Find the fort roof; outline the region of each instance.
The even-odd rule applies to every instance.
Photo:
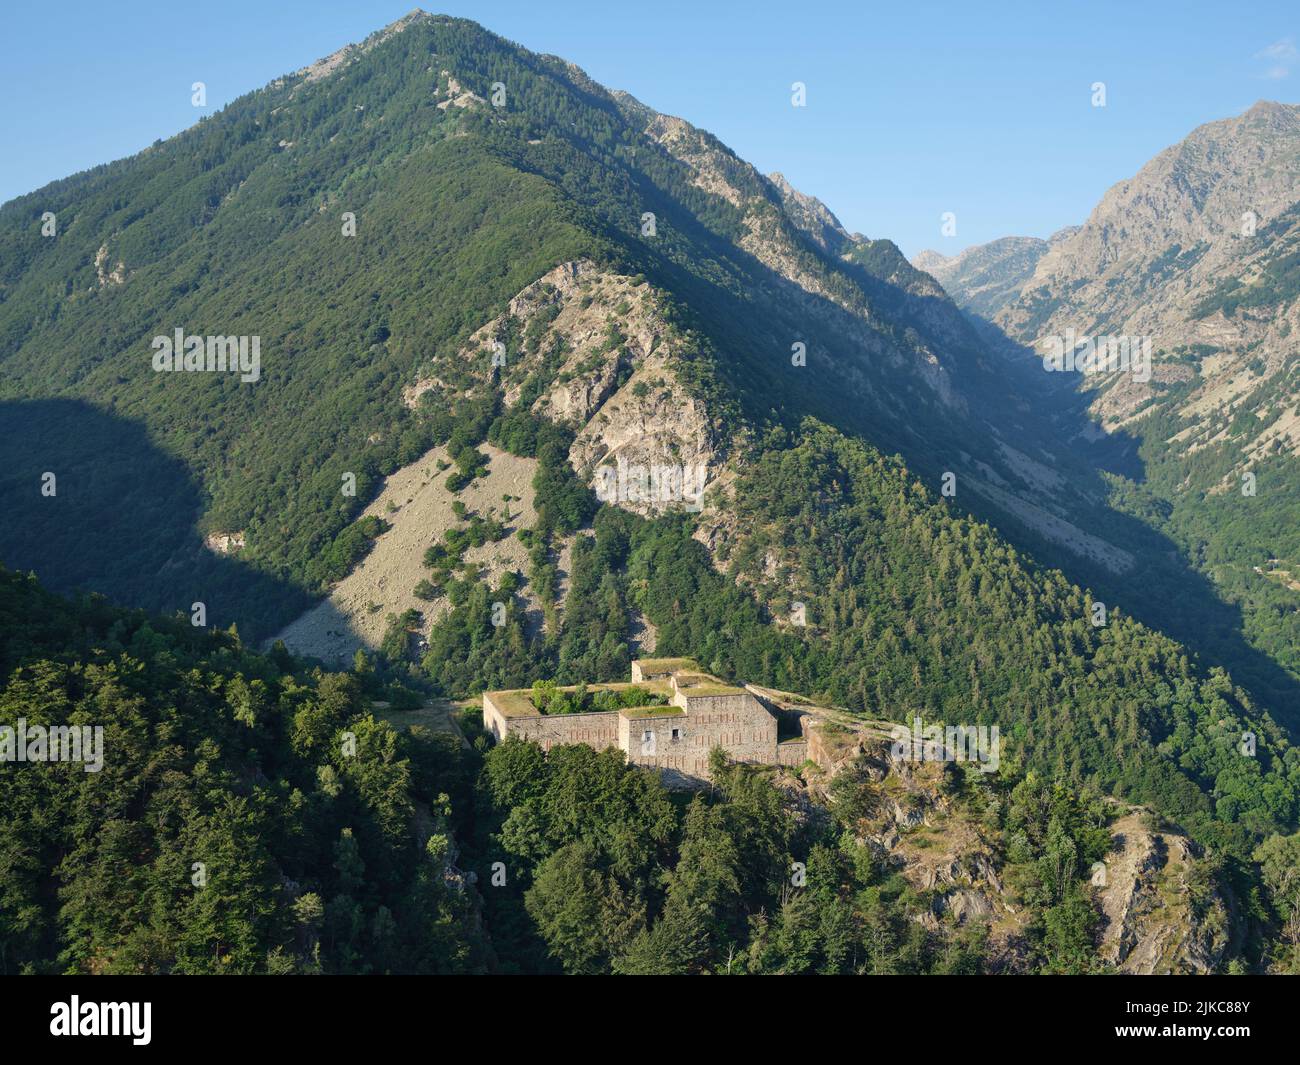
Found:
[[[681,672],[698,672],[700,668],[695,660],[683,657],[675,658],[661,658],[639,659],[638,664],[643,674],[665,674]]]
[[[533,690],[529,688],[488,692],[484,693],[506,718],[537,716],[544,716],[533,702]],[[634,687],[666,698],[672,694],[668,685],[661,681],[642,681],[637,683],[619,682],[587,684],[588,693],[602,691],[622,691]],[[577,685],[557,687],[556,692],[570,694],[577,690]],[[612,713],[617,711],[602,711],[596,710],[585,713]],[[644,708],[666,710],[664,706]]]
[[[673,675],[670,682],[676,691],[686,697],[712,697],[724,695],[740,695],[746,693],[746,689],[730,685],[713,675],[700,672],[678,672]]]
[[[678,688],[691,687],[708,684],[720,684],[725,683],[715,676],[698,671],[682,671],[674,674],[672,679]]]
[[[621,708],[618,712],[629,719],[640,719],[682,716],[685,712],[682,708],[672,704],[665,705],[651,705]]]
[[[496,691],[487,693],[488,697],[504,717],[540,716],[540,712],[532,702],[532,693],[530,689]]]
[[[679,686],[679,694],[687,699],[742,695],[749,694],[746,689],[726,684],[716,680],[711,680],[696,684]]]

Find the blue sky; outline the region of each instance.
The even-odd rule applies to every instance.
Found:
[[[824,200],[850,230],[893,238],[909,254],[928,246],[947,253],[1009,233],[1043,236],[1085,218],[1104,190],[1203,122],[1239,113],[1261,98],[1300,102],[1300,5],[1291,2],[1051,3],[840,3],[792,0],[782,3],[494,1],[468,4],[443,0],[424,9],[469,17],[529,48],[570,58],[599,81],[709,130],[763,171],[781,170],[795,186]],[[147,1],[119,5],[76,1],[6,10],[0,53],[0,202],[97,163],[128,155],[195,122],[190,83],[206,81],[211,109],[395,20],[413,7],[413,1],[299,0],[189,4]],[[790,85],[806,83],[808,107],[791,107]],[[956,236],[940,236],[941,215],[957,214]],[[1106,84],[1107,107],[1091,106],[1091,85]]]

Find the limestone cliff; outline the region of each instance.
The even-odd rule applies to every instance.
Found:
[[[646,515],[676,508],[699,509],[702,493],[717,475],[730,450],[717,418],[684,382],[679,367],[690,354],[691,339],[667,320],[660,295],[646,282],[600,269],[588,260],[563,263],[515,296],[501,315],[476,330],[452,361],[477,376],[497,379],[508,407],[525,401],[534,413],[570,427],[576,434],[569,457],[574,470],[609,502]],[[430,371],[404,391],[405,402],[414,406],[425,393],[444,385],[436,359]]]

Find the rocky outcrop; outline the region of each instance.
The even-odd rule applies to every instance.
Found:
[[[108,285],[121,285],[125,282],[126,272],[124,262],[119,261],[111,271],[106,268],[110,261],[108,246],[104,243],[97,251],[94,262],[99,287],[103,288]]]
[[[576,434],[569,456],[572,467],[606,501],[644,515],[679,508],[701,509],[704,490],[719,473],[729,451],[715,418],[700,398],[684,385],[678,372],[679,361],[690,354],[689,339],[667,321],[658,295],[648,283],[603,270],[588,260],[563,263],[516,294],[502,314],[477,330],[453,359],[481,377],[496,377],[509,406],[528,400],[532,412],[572,428]],[[425,393],[444,387],[436,359],[431,369],[403,391],[405,403],[414,407]]]
[[[885,864],[893,867],[928,900],[929,909],[917,918],[931,926],[944,919],[960,924],[972,920],[989,922],[994,955],[1007,963],[1021,952],[1023,916],[1008,899],[1003,880],[997,833],[952,799],[943,783],[944,763],[916,762],[894,756],[888,723],[857,721],[820,708],[807,731],[809,756],[822,770],[802,783],[811,802],[823,804],[831,802],[831,781],[841,773],[851,773],[873,784],[874,808],[858,822],[857,837]]]
[[[1101,868],[1094,870],[1093,883],[1098,886],[1105,919],[1100,955],[1121,972],[1135,974],[1217,972],[1229,947],[1232,916],[1230,900],[1210,875],[1194,842],[1177,833],[1150,829],[1145,811],[1136,810],[1126,813],[1110,827],[1114,847]]]
[[[406,15],[369,36],[362,42],[349,45],[297,71],[289,77],[302,79],[306,84],[326,78],[353,62],[392,37],[421,22],[436,18],[420,9],[414,9]],[[278,79],[271,87],[281,85],[284,79]]]
[[[243,549],[246,545],[246,534],[243,530],[234,532],[214,532],[207,535],[204,540],[204,544],[207,549],[217,554],[226,555],[235,553]]]
[[[435,93],[440,99],[436,105],[438,109],[445,110],[450,107],[467,108],[476,105],[486,105],[487,101],[482,97],[464,88],[451,72],[443,69],[440,73],[439,86]]]
[[[796,225],[813,239],[818,246],[831,254],[839,254],[845,243],[853,239],[826,205],[817,198],[804,194],[792,186],[780,172],[774,172],[767,177],[781,198],[787,212]]]
[[[929,906],[915,918],[925,924],[986,922],[995,969],[1011,972],[1027,971],[1032,963],[1025,936],[1028,917],[1004,871],[1005,840],[945,780],[945,764],[896,757],[888,722],[859,721],[830,708],[808,709],[808,754],[818,769],[787,785],[809,809],[834,803],[833,779],[845,772],[871,784],[856,831],[857,839],[907,880]],[[1235,902],[1195,843],[1175,830],[1150,828],[1147,811],[1114,801],[1115,819],[1109,829],[1114,846],[1104,862],[1093,868],[1091,880],[1103,923],[1098,952],[1102,960],[1125,974],[1218,972],[1231,952],[1238,923]],[[753,692],[791,712],[801,708],[790,696],[750,686]]]

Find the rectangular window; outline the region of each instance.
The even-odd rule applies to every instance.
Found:
[[[672,728],[671,733],[671,738],[673,742],[678,742],[681,738],[681,728]]]

